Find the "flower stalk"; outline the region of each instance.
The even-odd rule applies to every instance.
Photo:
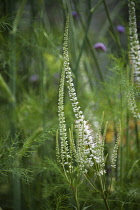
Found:
[[[130,50],[130,62],[132,67],[133,73],[133,80],[139,87],[140,85],[140,45],[138,37],[137,27],[136,18],[135,8],[135,4],[133,0],[128,0],[129,14],[129,34]]]
[[[75,201],[76,209],[80,210],[80,206],[78,196],[78,190],[79,186],[83,181],[85,177],[96,192],[99,192],[102,197],[105,204],[107,210],[109,210],[108,197],[106,193],[105,170],[104,144],[106,135],[107,125],[108,122],[106,123],[103,135],[102,134],[102,121],[99,129],[97,133],[94,132],[89,124],[85,119],[84,115],[79,104],[75,89],[70,65],[68,47],[68,40],[69,18],[68,14],[64,35],[63,54],[64,59],[63,63],[63,67],[61,75],[59,91],[58,111],[59,121],[59,127],[60,141],[59,143],[58,133],[57,131],[56,144],[56,153],[57,159],[61,166],[65,176],[72,190]],[[75,118],[75,126],[69,129],[69,135],[67,135],[67,130],[65,118],[64,107],[64,89],[65,79],[67,84],[68,92]],[[87,175],[89,171],[94,170],[94,175],[99,185],[98,187],[90,181]],[[113,166],[115,166],[117,146],[114,149],[114,159]],[[73,130],[75,130],[75,135],[73,131]]]

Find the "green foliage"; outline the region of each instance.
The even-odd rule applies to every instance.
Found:
[[[13,140],[9,135],[5,138],[1,139],[0,152],[1,153],[0,160],[0,164],[1,168],[0,171],[1,175],[7,175],[10,173],[15,175],[23,179],[28,181],[31,177],[32,179],[33,172],[31,168],[29,167],[30,168],[25,167],[23,162],[22,161],[23,158],[26,157],[31,157],[34,152],[35,152],[37,147],[38,147],[44,142],[45,138],[43,134],[39,134],[43,131],[37,131],[31,136],[26,139],[25,140],[24,142],[20,142],[20,139],[21,137],[19,133]]]
[[[12,18],[7,16],[2,16],[0,19],[0,31],[2,32],[8,29],[9,30],[11,30],[11,26]]]
[[[44,161],[44,165],[46,166],[47,178],[47,182],[43,187],[43,196],[46,200],[47,198],[47,204],[46,209],[69,209],[69,199],[70,197],[69,186],[65,179],[64,175],[56,163],[50,159],[46,158]],[[53,180],[52,178],[53,176]],[[55,183],[54,181],[55,179]]]
[[[133,68],[130,57],[130,51],[134,44],[130,44],[128,10],[127,1],[108,0],[98,1],[73,0],[69,1],[25,0],[19,1],[6,0],[1,1],[0,20],[0,123],[0,207],[4,210],[35,210],[76,209],[76,201],[81,210],[89,209],[97,209],[101,210],[105,208],[103,201],[96,188],[102,189],[94,170],[88,171],[87,176],[91,184],[86,181],[85,177],[77,178],[80,166],[75,167],[77,162],[73,162],[75,169],[72,175],[73,183],[77,188],[67,182],[62,169],[56,161],[55,141],[58,128],[58,97],[61,70],[64,59],[62,53],[64,26],[68,10],[70,15],[69,36],[69,51],[71,75],[80,107],[92,130],[94,135],[98,133],[105,141],[102,145],[102,156],[105,160],[105,169],[106,173],[102,180],[106,185],[103,193],[109,204],[110,209],[140,210],[140,190],[139,186],[140,170],[139,152],[140,146],[140,124],[139,120],[140,106],[139,99],[140,91],[139,87],[133,80]],[[66,128],[68,132],[68,146],[72,157],[75,153],[76,137],[75,126],[71,126],[75,118],[68,94],[68,85],[64,85],[65,96],[63,101],[65,105]],[[119,120],[121,120],[121,133],[116,163],[116,168],[112,170],[110,166],[112,161],[111,155],[118,135]],[[135,7],[137,24],[131,24],[139,31],[138,23],[140,11],[139,1],[135,0]],[[96,42],[103,42],[107,48],[106,52],[98,51],[93,47]],[[116,30],[118,25],[125,25],[125,32],[121,33]],[[104,120],[100,128],[101,116],[104,111]],[[72,11],[78,12],[78,16],[72,15]],[[108,121],[107,128],[104,122]]]

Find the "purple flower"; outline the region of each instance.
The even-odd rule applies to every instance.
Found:
[[[29,79],[30,81],[31,82],[35,82],[39,80],[39,75],[35,74],[33,75],[31,75]]]
[[[121,25],[118,25],[117,27],[117,31],[120,33],[124,33],[125,31],[125,27]]]
[[[74,18],[78,18],[79,16],[77,12],[76,11],[72,11],[71,13]]]
[[[107,51],[107,50],[106,46],[102,43],[99,42],[95,44],[94,47],[96,50],[105,51],[103,52]]]

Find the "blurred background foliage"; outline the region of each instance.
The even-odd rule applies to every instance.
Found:
[[[72,71],[75,85],[81,107],[92,126],[96,130],[103,112],[105,113],[105,120],[109,121],[106,139],[107,148],[114,143],[116,135],[116,125],[120,119],[122,120],[123,132],[121,150],[123,148],[125,159],[122,164],[129,170],[129,176],[126,180],[126,171],[119,172],[121,179],[112,199],[116,196],[119,200],[117,208],[113,202],[112,209],[140,209],[138,203],[140,199],[138,192],[140,191],[139,186],[135,186],[140,173],[140,169],[138,151],[140,147],[139,140],[139,128],[140,122],[134,119],[128,109],[127,99],[125,96],[125,82],[120,83],[122,74],[125,77],[129,77],[130,71],[128,65],[128,10],[127,1],[123,0],[106,0],[110,16],[108,17],[103,2],[98,0],[15,0],[0,0],[0,6],[0,90],[0,136],[1,140],[0,147],[1,153],[0,158],[1,172],[0,185],[0,206],[3,210],[38,209],[48,210],[59,209],[73,209],[69,202],[71,196],[68,187],[64,182],[63,177],[55,162],[55,137],[58,126],[57,108],[58,100],[58,93],[60,77],[63,61],[62,53],[63,47],[63,36],[66,17],[67,13],[70,12],[70,25],[69,48]],[[92,207],[88,209],[103,209],[102,203],[94,193],[89,196],[86,184],[81,190],[81,202],[83,202],[85,196],[89,204],[94,203],[97,208]],[[73,123],[73,114],[66,89],[65,102],[65,110],[68,127]],[[140,6],[139,1],[135,1],[138,27],[138,33],[140,30]],[[93,45],[98,42],[103,42],[108,51],[96,50]],[[116,29],[119,24],[125,27],[125,32],[120,32]],[[123,186],[131,180],[134,182],[127,186],[128,190]],[[126,203],[120,200],[126,197]],[[136,197],[131,191],[135,189]],[[133,206],[127,204],[131,201]],[[125,181],[122,188],[122,180]]]

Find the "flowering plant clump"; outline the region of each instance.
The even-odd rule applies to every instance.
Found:
[[[56,153],[57,159],[63,170],[65,176],[69,184],[73,190],[75,198],[77,205],[77,209],[80,209],[77,198],[77,188],[83,181],[85,176],[86,180],[91,184],[91,183],[88,177],[88,172],[92,170],[99,183],[100,187],[99,191],[108,209],[109,209],[107,202],[107,197],[104,193],[104,185],[105,187],[104,178],[106,172],[105,165],[104,144],[105,140],[107,127],[107,122],[106,124],[103,135],[101,131],[102,126],[102,122],[98,130],[99,131],[95,133],[84,116],[80,106],[78,100],[75,89],[71,71],[68,50],[68,41],[69,19],[69,15],[67,18],[65,30],[64,34],[63,53],[63,59],[64,57],[63,65],[60,82],[59,91],[58,111],[59,121],[59,132],[57,132],[56,143]],[[73,125],[69,130],[69,134],[67,133],[67,129],[64,110],[64,89],[65,79],[67,84],[68,92],[71,103],[75,118],[75,125],[73,129]],[[112,157],[112,162],[111,167],[114,168],[116,167],[118,145],[120,134],[116,142],[113,152]],[[106,50],[106,47],[102,44],[104,51]],[[93,189],[97,189],[93,184],[92,185]],[[59,134],[60,136],[60,142],[59,139]]]
[[[0,210],[10,209],[17,210],[27,209],[32,210],[66,210],[70,209],[77,210],[140,210],[140,188],[138,184],[140,173],[140,52],[140,0],[58,0],[45,0],[29,1],[25,0],[17,1],[11,1],[12,5],[5,0],[1,2],[0,33],[0,114],[1,118],[0,125]]]
[[[93,167],[94,164],[101,164],[100,167],[100,171],[98,171],[98,174],[103,174],[104,168],[103,170],[104,165],[103,154],[103,143],[101,140],[101,135],[99,134],[95,135],[93,131],[88,123],[84,118],[83,112],[81,111],[74,86],[73,81],[71,70],[69,63],[68,46],[68,29],[69,19],[68,17],[64,36],[64,42],[63,49],[64,63],[62,72],[61,76],[59,92],[59,102],[58,106],[59,116],[60,140],[60,150],[57,142],[57,156],[61,157],[60,158],[60,161],[63,166],[63,169],[67,164],[67,172],[72,172],[74,169],[73,164],[72,166],[73,161],[77,163],[78,171],[78,173],[87,173],[88,168]],[[70,145],[68,149],[68,140],[67,136],[65,120],[64,111],[64,103],[63,99],[64,95],[64,85],[65,77],[67,82],[69,95],[71,102],[74,114],[76,119],[75,123],[76,137],[76,141],[74,141],[72,131],[70,131]]]
[[[76,94],[73,81],[72,74],[69,62],[68,47],[68,34],[69,20],[69,16],[68,16],[66,24],[64,36],[63,53],[64,60],[60,83],[59,92],[59,99],[58,108],[59,118],[59,122],[60,144],[58,140],[58,134],[57,139],[56,151],[58,160],[62,166],[65,173],[68,179],[69,174],[75,173],[76,170],[78,175],[83,175],[87,174],[88,170],[94,167],[96,167],[95,174],[100,176],[104,175],[105,171],[104,166],[105,168],[104,151],[104,143],[106,131],[106,127],[103,136],[101,134],[101,130],[99,127],[99,132],[95,133],[91,127],[85,119],[80,107]],[[75,124],[76,138],[74,138],[73,132],[73,128],[69,129],[69,141],[68,138],[65,119],[64,108],[64,87],[65,79],[66,79],[68,90],[69,96],[74,114],[76,119]],[[116,159],[116,157],[113,158]]]

